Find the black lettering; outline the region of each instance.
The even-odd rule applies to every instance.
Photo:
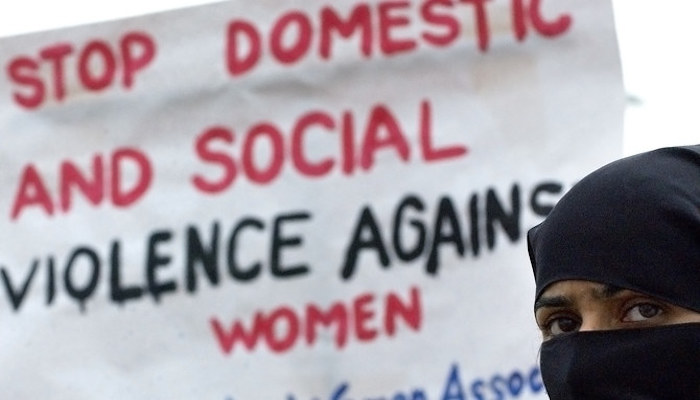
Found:
[[[85,312],[85,300],[89,298],[93,293],[97,286],[100,274],[100,262],[97,253],[91,249],[86,247],[80,247],[73,251],[66,265],[64,273],[64,282],[68,295],[78,301],[80,306],[81,312]],[[89,279],[83,288],[77,287],[73,281],[73,268],[77,263],[78,257],[86,258],[91,269],[89,275]]]
[[[55,285],[55,259],[51,256],[47,258],[48,265],[47,263],[47,280],[46,305],[51,305],[55,297],[56,288]]]
[[[143,292],[142,288],[136,286],[126,287],[122,287],[121,276],[121,256],[120,241],[113,241],[110,253],[110,299],[120,304],[127,300],[140,298],[142,296]]]
[[[512,242],[517,241],[520,237],[520,213],[521,209],[520,198],[520,190],[518,185],[514,184],[511,191],[511,213],[508,214],[498,199],[494,189],[489,189],[487,193],[486,206],[486,218],[487,244],[489,249],[493,249],[495,245],[496,232],[495,223],[498,222]]]
[[[255,278],[259,275],[262,268],[262,262],[257,262],[248,267],[247,270],[243,270],[236,261],[235,256],[237,249],[237,238],[239,233],[246,227],[252,227],[258,230],[264,230],[264,224],[260,220],[252,218],[246,218],[237,224],[228,241],[227,258],[228,270],[232,277],[241,281],[249,281]]]
[[[39,261],[36,258],[33,262],[28,275],[19,291],[15,290],[10,277],[9,274],[3,266],[0,270],[6,290],[12,304],[14,311],[17,311],[21,305],[31,282],[38,268]]]
[[[217,286],[219,282],[218,252],[219,234],[219,223],[214,223],[212,227],[210,244],[206,249],[199,235],[197,228],[193,226],[187,227],[186,278],[186,287],[188,292],[194,292],[197,288],[197,283],[196,266],[201,265],[206,277],[212,286]]]
[[[462,238],[462,233],[461,229],[455,208],[451,200],[447,197],[441,197],[438,208],[438,214],[435,221],[434,231],[434,235],[426,267],[426,271],[431,275],[437,273],[439,265],[439,248],[442,244],[453,243],[460,257],[464,255],[465,248]]]
[[[416,232],[416,241],[414,246],[407,250],[402,244],[401,226],[403,228],[404,213],[406,209],[410,208],[419,211],[423,211],[425,207],[422,201],[416,195],[409,195],[402,200],[394,215],[393,231],[392,236],[392,240],[396,254],[401,261],[408,262],[414,260],[422,254],[425,247],[426,239],[426,227],[421,221],[415,218],[409,219],[408,224],[413,227]]]
[[[288,221],[309,220],[311,214],[304,212],[299,212],[279,216],[274,220],[272,240],[271,251],[271,271],[274,277],[290,277],[309,273],[309,267],[305,264],[300,264],[289,266],[283,266],[280,260],[281,256],[281,251],[283,247],[297,247],[302,245],[303,241],[301,236],[282,236],[282,225]]]
[[[540,196],[543,194],[558,195],[562,193],[563,187],[561,184],[554,182],[547,182],[537,185],[535,189],[534,189],[530,198],[530,204],[531,208],[536,215],[545,217],[553,210],[556,201],[551,203],[543,204]]]
[[[470,197],[469,204],[470,238],[472,253],[474,256],[478,256],[480,251],[480,229],[479,213],[478,200],[479,198],[477,194],[474,194]]]
[[[341,273],[342,279],[349,279],[353,274],[355,270],[359,251],[364,249],[375,250],[383,267],[387,267],[390,261],[385,245],[382,240],[379,228],[375,219],[369,207],[363,207],[360,218],[352,237],[350,245],[345,253],[346,254]],[[363,234],[366,230],[369,234],[369,238],[363,239]]]
[[[171,256],[163,255],[158,253],[158,245],[164,242],[170,241],[172,237],[172,233],[168,231],[159,231],[152,234],[148,240],[148,251],[146,265],[148,291],[149,291],[157,303],[160,301],[160,296],[164,293],[176,291],[177,287],[176,282],[172,280],[166,281],[158,281],[157,276],[157,270],[169,264],[171,260]]]

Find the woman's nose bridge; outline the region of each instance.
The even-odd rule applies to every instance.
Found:
[[[582,315],[582,320],[581,325],[579,331],[593,331],[610,330],[615,328],[613,323],[610,318],[604,310],[598,310],[594,309]]]

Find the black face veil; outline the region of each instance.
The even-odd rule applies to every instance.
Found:
[[[700,313],[700,146],[661,149],[616,161],[590,174],[573,187],[560,201],[543,223],[528,232],[528,248],[536,282],[536,299],[551,283],[571,279],[588,280],[637,291]],[[700,322],[651,328],[611,331],[581,332],[558,336],[543,343],[540,362],[543,380],[552,400],[621,400],[700,399]]]

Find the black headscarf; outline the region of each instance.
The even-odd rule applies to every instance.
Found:
[[[528,247],[536,282],[536,298],[553,282],[570,279],[589,280],[638,291],[689,309],[700,312],[700,145],[683,147],[666,148],[622,159],[602,167],[580,181],[562,198],[543,223],[528,232]]]
[[[594,172],[575,185],[558,203],[544,222],[528,232],[529,252],[535,276],[537,298],[553,282],[570,279],[588,280],[637,291],[695,311],[700,312],[700,146],[661,149],[616,161]],[[551,400],[633,400],[700,399],[700,322],[649,328],[578,332],[557,336],[542,343],[540,362],[543,381]]]

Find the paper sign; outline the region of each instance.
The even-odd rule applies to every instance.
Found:
[[[565,0],[421,1],[386,0],[369,2],[308,0],[303,2],[233,1],[112,22],[2,39],[0,88],[1,184],[5,188],[0,199],[0,332],[3,398],[100,399],[461,400],[465,399],[546,399],[537,364],[539,336],[532,313],[533,285],[525,243],[526,230],[543,218],[564,192],[587,172],[621,154],[623,91],[610,2]]]

